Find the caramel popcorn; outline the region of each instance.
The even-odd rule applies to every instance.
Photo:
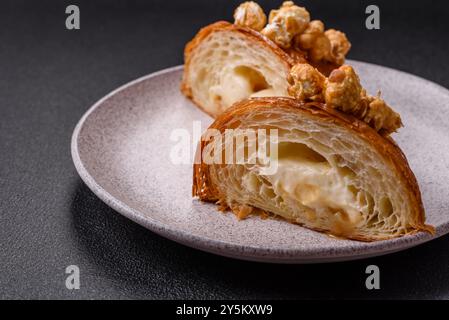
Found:
[[[324,60],[327,61],[334,61],[331,49],[331,44],[330,40],[326,36],[324,32],[324,23],[318,20],[312,20],[304,32],[296,36],[294,40],[295,46],[301,49],[309,52],[309,58],[311,62],[317,63]]]
[[[297,35],[294,39],[294,43],[297,48],[308,51],[310,60],[313,62],[326,61],[339,65],[344,64],[345,56],[350,49],[351,45],[344,33],[333,29],[330,29],[324,32],[324,23],[318,20],[312,20],[303,33]]]
[[[302,63],[294,65],[290,72],[289,82],[291,85],[289,88],[289,94],[300,100],[307,101],[309,100],[322,101],[322,91],[324,87],[325,83],[326,77],[322,75],[319,71],[312,66],[306,63]]]
[[[328,61],[333,62],[340,65],[344,63],[346,54],[350,51],[351,45],[345,34],[343,32],[333,29],[329,29],[324,33],[330,43],[331,47],[331,54],[328,58]]]
[[[309,24],[303,33],[297,35],[294,40],[297,47],[304,50],[308,50],[312,49],[314,45],[317,38],[324,35],[324,23],[319,20],[314,20],[309,23]]]
[[[324,60],[329,61],[331,56],[331,44],[327,37],[323,35],[316,38],[314,45],[309,51],[309,57],[312,62],[318,62]]]
[[[271,24],[267,24],[265,28],[260,32],[281,47],[285,49],[290,48],[291,44],[292,37],[280,23],[269,23]]]
[[[294,36],[304,31],[308,26],[310,19],[310,15],[305,8],[297,6],[291,1],[285,1],[278,10],[271,10],[269,17],[269,23],[261,32],[270,39],[283,48],[290,48]]]
[[[283,25],[288,33],[292,35],[292,37],[304,31],[307,27],[310,21],[310,14],[305,8],[297,6],[291,1],[285,1],[282,5],[278,10],[271,10],[269,17],[269,23],[279,23]]]
[[[361,113],[362,106],[361,102],[362,96],[362,87],[359,78],[352,67],[347,65],[345,65],[331,72],[326,82],[326,87],[324,92],[324,96],[326,104],[334,107],[346,113],[356,115]]]
[[[365,122],[382,135],[388,135],[395,131],[402,126],[400,115],[393,110],[380,98],[380,94],[375,97],[367,95],[365,89],[361,86],[359,78],[352,67],[347,65],[342,66],[331,73],[328,78],[321,74],[318,70],[307,64],[303,63],[296,65],[291,69],[289,79],[289,94],[297,99],[304,101],[318,101],[325,102],[327,106],[352,115]]]
[[[262,8],[256,3],[252,1],[248,1],[241,4],[234,12],[235,24],[241,26],[247,27],[257,31],[261,31],[266,24],[267,20],[266,16]]]
[[[369,103],[366,114],[364,116],[363,120],[376,130],[384,134],[388,135],[395,131],[402,126],[402,122],[399,114],[393,110],[378,96],[376,97],[367,97]]]

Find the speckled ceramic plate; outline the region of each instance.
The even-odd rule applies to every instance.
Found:
[[[198,109],[178,91],[183,67],[175,67],[136,80],[116,90],[99,101],[82,117],[74,132],[72,142],[72,154],[75,165],[82,179],[98,197],[120,213],[154,232],[185,245],[224,256],[250,260],[280,263],[304,263],[337,261],[355,259],[385,254],[408,248],[433,239],[431,235],[422,233],[386,241],[367,243],[337,239],[282,221],[252,217],[239,222],[234,215],[218,213],[214,205],[202,203],[191,198],[192,169],[190,164],[173,164],[169,155],[177,143],[176,134],[182,132],[192,134],[194,121],[201,121],[203,128],[210,124],[212,120]],[[437,228],[437,237],[449,232],[449,124],[449,91],[433,83],[409,74],[379,66],[352,61],[368,90],[373,93],[382,88],[383,96],[401,113],[405,126],[394,137],[407,156],[421,188],[428,222]],[[191,136],[191,154],[196,143]],[[178,129],[173,136],[173,129]]]

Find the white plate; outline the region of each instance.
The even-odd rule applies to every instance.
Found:
[[[136,80],[114,91],[95,104],[82,118],[74,130],[72,141],[72,156],[76,167],[82,179],[99,198],[125,216],[163,236],[189,246],[217,254],[241,259],[281,263],[303,263],[341,261],[380,255],[405,249],[432,239],[431,235],[422,233],[386,241],[367,243],[337,239],[282,221],[252,217],[238,222],[234,215],[218,213],[214,205],[202,203],[191,198],[192,169],[191,164],[176,165],[171,161],[170,154],[177,142],[170,139],[174,129],[186,130],[192,135],[193,121],[201,121],[203,129],[212,121],[179,92],[182,67],[174,67]],[[401,113],[405,127],[393,136],[406,154],[419,182],[427,215],[427,222],[435,226],[439,237],[449,231],[449,124],[449,91],[431,82],[400,71],[361,62],[351,61],[369,92],[374,93],[381,87],[383,97]],[[193,154],[195,141],[190,149]]]

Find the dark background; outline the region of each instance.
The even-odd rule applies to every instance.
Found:
[[[101,202],[82,182],[75,171],[70,154],[70,138],[77,121],[94,102],[120,85],[148,73],[182,63],[182,48],[200,27],[220,19],[230,20],[237,1],[215,0],[163,1],[35,1],[0,1],[0,298],[232,298],[375,298],[449,298],[449,236],[444,237],[401,253],[360,261],[318,265],[270,265],[233,260],[193,250],[160,237],[124,218]],[[353,45],[349,58],[385,65],[415,74],[449,87],[449,13],[447,1],[314,1],[296,1],[307,7],[313,18],[324,20],[327,26],[345,30]],[[365,30],[365,9],[368,4],[377,4],[381,10],[381,31]],[[365,290],[365,267],[370,264],[379,265],[381,272],[381,291]],[[81,30],[71,31],[65,29],[65,6],[77,3],[81,12]],[[68,291],[65,287],[65,267],[73,263],[81,268],[81,290]],[[278,6],[282,1],[260,1],[266,11]]]

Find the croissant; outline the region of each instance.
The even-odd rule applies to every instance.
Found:
[[[240,101],[217,118],[207,132],[215,131],[214,135],[203,136],[198,148],[199,160],[193,166],[193,195],[204,201],[216,202],[222,210],[230,208],[241,218],[253,213],[271,214],[307,228],[343,238],[365,241],[373,241],[393,238],[421,231],[434,232],[433,227],[425,224],[425,215],[418,184],[405,156],[391,137],[381,135],[363,121],[318,102],[305,103],[291,98],[273,97],[262,97]],[[266,140],[261,140],[261,129],[266,130]],[[265,149],[266,161],[257,157]],[[249,146],[259,139],[256,150]],[[232,139],[225,138],[232,131]],[[257,133],[248,135],[251,130]],[[273,166],[276,170],[267,170]],[[273,142],[269,148],[268,141]]]
[[[226,22],[220,21],[203,28],[186,46],[184,54],[185,62],[181,91],[204,111],[213,117],[217,116],[236,102],[249,97],[288,96],[288,77],[291,67],[297,63],[307,62],[306,56],[299,50],[291,49],[285,50],[259,32],[251,29]],[[328,74],[339,65],[323,62],[311,63],[325,74]]]

